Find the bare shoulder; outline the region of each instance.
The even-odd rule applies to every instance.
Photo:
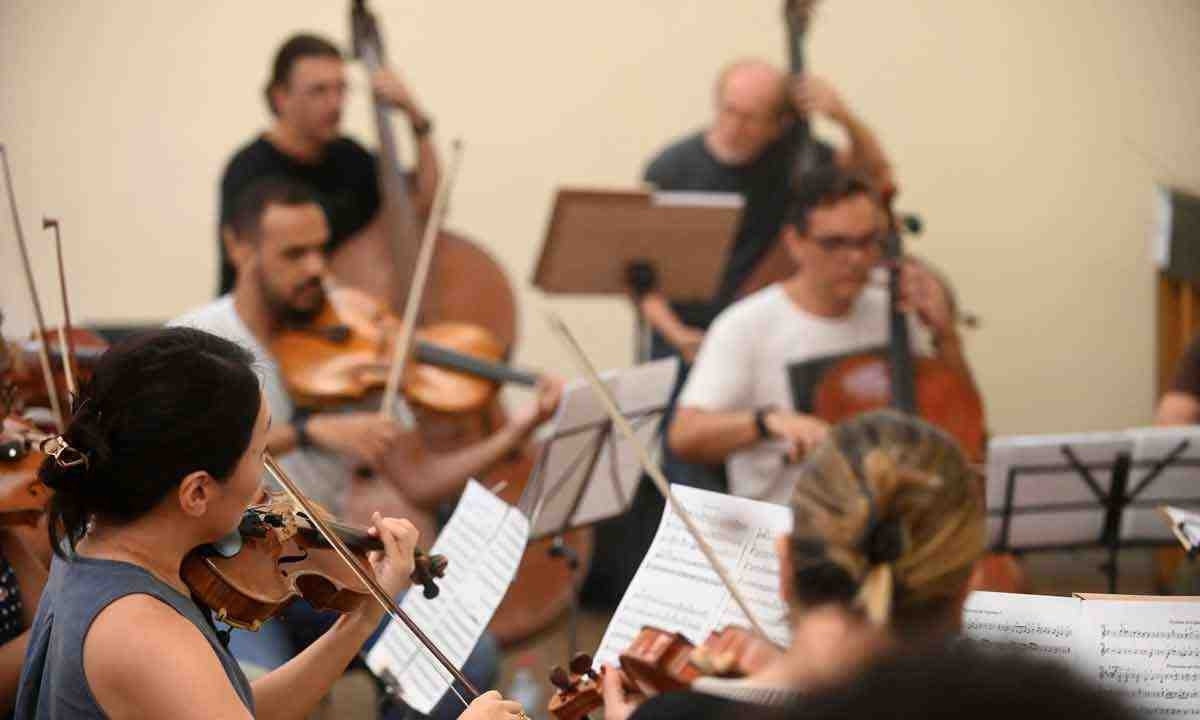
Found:
[[[114,601],[95,618],[84,641],[84,670],[91,692],[106,714],[113,718],[130,717],[251,717],[238,698],[216,655],[201,631],[169,605],[150,595],[131,594]],[[189,678],[182,684],[179,678]]]

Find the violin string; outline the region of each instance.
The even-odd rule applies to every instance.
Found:
[[[667,502],[673,512],[680,517],[689,533],[706,559],[756,632],[764,638],[769,637],[729,575],[724,565],[700,532],[689,512],[676,499],[660,467],[653,460],[620,410],[592,364],[564,322],[551,311],[546,311],[549,323],[556,336],[575,361],[594,393],[601,402],[614,424],[637,453],[643,468]]]
[[[314,525],[330,546],[365,586],[374,598],[393,619],[403,624],[453,678],[459,682],[469,695],[478,697],[480,692],[445,655],[396,602],[378,583],[370,572],[363,567],[334,531],[330,529],[311,502],[287,475],[268,452],[263,459],[265,468],[298,506],[308,515],[307,520]]]
[[[78,387],[75,380],[74,367],[76,360],[70,309],[65,273],[59,221],[54,218],[43,217],[43,229],[52,229],[54,235],[63,317],[63,322],[59,329],[59,339],[65,378],[68,392],[72,397],[78,397]]]
[[[40,337],[40,342],[37,346],[48,396],[59,434],[65,431],[65,418],[50,366],[47,334],[43,315],[17,207],[5,144],[0,143],[0,161],[2,161],[7,191],[15,230],[28,288],[32,303]]]
[[[461,158],[462,143],[456,138],[452,144],[452,150],[445,173],[438,188],[420,247],[415,274],[406,300],[401,326],[393,348],[393,354],[381,403],[380,416],[388,420],[393,417],[394,404],[412,345],[417,321],[436,246],[437,235],[445,218],[449,195],[455,179]]]

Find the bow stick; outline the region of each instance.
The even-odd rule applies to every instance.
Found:
[[[599,398],[613,423],[637,453],[644,471],[648,474],[673,511],[678,515],[700,550],[736,603],[757,633],[764,638],[768,637],[744,598],[733,582],[726,569],[707,540],[703,537],[690,514],[676,499],[660,467],[651,458],[647,450],[637,437],[632,427],[618,408],[608,389],[603,383],[594,367],[564,322],[554,313],[546,311],[549,324],[583,373],[595,395]]]
[[[380,408],[380,416],[391,419],[400,383],[411,349],[415,333],[415,328],[435,250],[437,236],[445,219],[449,195],[460,163],[462,143],[456,138],[452,144],[451,154],[446,172],[443,176],[427,221],[417,261],[417,265],[405,305],[401,328],[393,349],[393,355]]]
[[[43,229],[52,229],[54,236],[63,315],[63,323],[59,328],[60,347],[63,354],[63,365],[67,389],[71,396],[78,397],[78,387],[75,381],[74,368],[76,358],[65,272],[59,222],[57,219],[44,217],[42,224]]]
[[[41,306],[35,283],[30,260],[18,213],[6,149],[4,144],[0,143],[0,158],[3,162],[5,181],[16,235],[28,288],[33,306],[40,339],[38,346],[39,357],[50,403],[59,433],[65,432],[66,422],[50,366],[48,346],[48,338]]]

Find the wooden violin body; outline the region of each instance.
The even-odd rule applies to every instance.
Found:
[[[328,289],[325,307],[310,323],[280,332],[270,346],[277,361],[291,395],[300,406],[321,407],[359,401],[385,386],[395,338],[400,331],[400,321],[383,305],[359,290],[345,286]],[[416,362],[410,365],[401,385],[405,396],[413,404],[448,414],[477,412],[489,406],[502,380],[534,384],[536,377],[506,368],[501,362],[505,347],[484,327],[462,323],[443,323],[417,330],[414,351]]]
[[[713,632],[697,647],[681,634],[646,626],[641,629],[629,646],[620,656],[621,681],[626,690],[640,692],[648,696],[687,689],[699,677],[744,677],[759,671],[782,654],[781,649],[744,628],[731,625]],[[592,658],[582,653],[571,661],[569,671],[557,666],[551,673],[551,682],[558,690],[549,702],[548,713],[557,720],[579,720],[603,706],[599,675],[591,668]]]
[[[3,430],[0,434],[0,525],[22,525],[37,526],[53,493],[38,479],[38,472],[45,455],[36,447],[44,435],[27,423],[14,417],[3,418]]]
[[[6,343],[10,365],[9,378],[26,407],[32,406],[49,407],[49,396],[39,362],[38,347],[41,342],[39,334],[35,332],[28,340]],[[91,377],[91,370],[108,347],[107,342],[92,331],[81,328],[72,328],[68,340],[73,349],[73,366],[76,382],[82,385]],[[47,331],[47,349],[55,384],[60,398],[68,398],[64,369],[64,357],[68,354],[61,346],[58,330]]]
[[[270,495],[264,504],[248,509],[238,529],[238,541],[228,548],[222,544],[196,549],[186,557],[180,573],[198,599],[214,611],[217,619],[240,628],[255,630],[300,596],[317,609],[348,612],[371,600],[370,591],[324,540],[302,512],[297,512],[283,495]],[[446,561],[440,556],[427,556],[417,550],[413,580],[424,585],[426,598],[437,595],[436,578],[444,576]],[[362,530],[336,526],[343,541],[361,558],[369,550],[381,549],[381,544]]]

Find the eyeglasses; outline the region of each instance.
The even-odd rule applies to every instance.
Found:
[[[818,236],[813,238],[814,242],[824,251],[831,254],[839,251],[856,250],[864,252],[869,252],[883,248],[884,234],[878,232],[858,237],[849,237],[840,235]]]

